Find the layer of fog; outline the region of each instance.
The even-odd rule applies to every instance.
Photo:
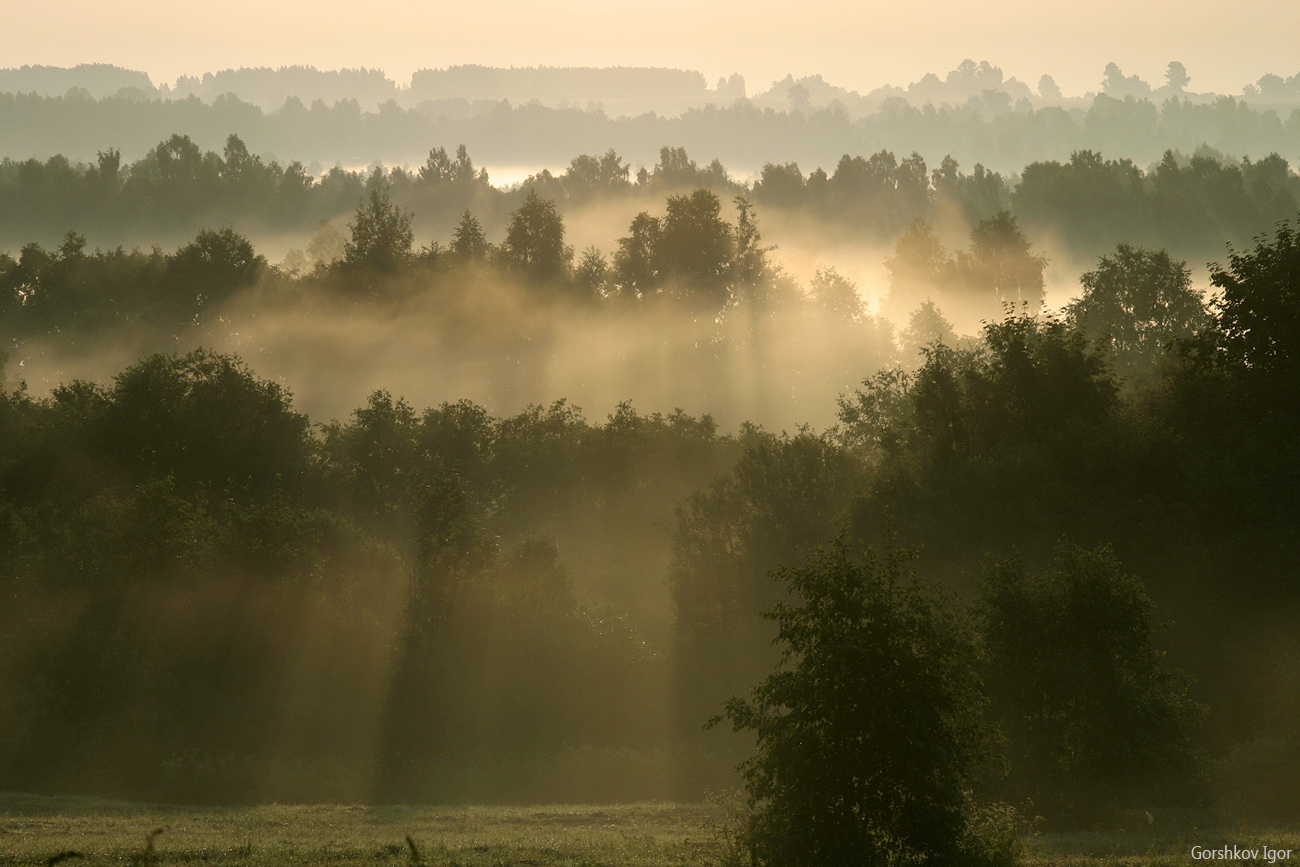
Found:
[[[241,356],[258,375],[281,382],[293,392],[297,408],[318,421],[347,418],[376,389],[403,396],[417,409],[467,398],[502,416],[562,399],[581,408],[590,420],[601,420],[625,400],[644,413],[682,411],[714,417],[725,431],[749,421],[779,432],[807,424],[821,430],[836,422],[836,399],[884,365],[917,363],[916,348],[903,338],[911,306],[887,305],[889,247],[834,236],[818,225],[775,213],[762,223],[770,260],[781,269],[784,295],[761,311],[743,304],[716,312],[689,312],[674,304],[560,303],[555,296],[510,280],[491,269],[462,273],[435,286],[404,282],[383,299],[302,293],[301,285],[271,278],[179,332],[160,334],[144,329],[121,329],[95,337],[54,336],[10,349],[10,379],[24,379],[35,395],[78,377],[104,383],[148,352],[183,352],[201,345]],[[624,200],[568,214],[566,240],[579,251],[593,244],[611,257],[615,239],[640,206]],[[829,267],[855,284],[867,314],[855,322],[818,307],[805,295],[815,273]],[[1047,307],[1057,310],[1078,292],[1078,274],[1095,263],[1072,262],[1048,239]],[[998,315],[996,306],[963,307],[951,298],[935,298],[958,335],[977,335],[983,321]],[[257,241],[272,262],[306,239],[286,235]],[[963,239],[945,237],[955,248]]]

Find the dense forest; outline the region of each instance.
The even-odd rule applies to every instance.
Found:
[[[74,126],[57,133],[66,156],[0,162],[0,332],[0,789],[202,803],[278,801],[485,802],[692,799],[735,783],[737,763],[760,811],[749,826],[754,856],[775,864],[810,821],[799,817],[837,761],[900,786],[859,795],[883,815],[901,802],[902,852],[951,841],[957,864],[971,803],[1007,804],[1044,828],[1088,828],[1182,808],[1253,822],[1285,822],[1300,804],[1296,528],[1300,519],[1300,179],[1284,156],[1227,157],[1197,134],[1144,169],[1131,137],[1023,164],[1007,175],[948,156],[933,167],[909,146],[845,147],[811,173],[781,156],[745,181],[673,144],[637,172],[607,129],[589,151],[502,190],[464,146],[433,146],[416,166],[318,172],[258,155],[235,124],[216,152],[175,111],[215,124],[234,110],[267,125],[286,117],[228,98],[0,96],[0,112],[105,111],[90,131],[109,141],[119,108],[185,128],[127,161],[124,142],[77,163]],[[1234,104],[1171,100],[1154,109],[1149,88],[1075,108],[1012,108],[1005,123],[1041,123],[1071,142],[1099,111],[1141,113],[1158,132],[1181,113],[1220,112],[1294,136],[1296,122]],[[739,104],[710,111],[728,138],[780,154],[782,140],[728,126],[733,120],[870,129],[836,109],[780,112]],[[793,226],[824,244],[815,269],[789,267],[770,237]],[[893,106],[881,114],[947,124],[993,129],[976,109]],[[427,118],[419,109],[327,109],[351,135],[380,119]],[[872,258],[883,276],[876,299],[832,258]],[[617,124],[597,111],[502,106],[498,121],[576,113]],[[787,787],[787,768],[816,744],[823,764]],[[637,141],[678,141],[653,117],[635,121]],[[1068,271],[1069,301],[1053,303],[1049,268]],[[816,841],[871,847],[850,829]],[[297,244],[270,262],[263,237]],[[328,124],[300,134],[340,147]],[[662,88],[705,84],[664,73]],[[1142,89],[1116,69],[1111,89]]]
[[[18,788],[80,788],[154,797],[510,797],[492,762],[522,762],[540,796],[688,795],[727,765],[732,745],[698,725],[771,663],[770,634],[756,614],[782,597],[768,571],[799,562],[840,528],[858,545],[892,537],[923,552],[917,565],[1000,624],[1003,645],[987,645],[992,714],[1042,721],[1009,741],[1011,776],[988,782],[1067,822],[1143,797],[1234,797],[1243,811],[1287,803],[1261,780],[1291,752],[1293,636],[1294,414],[1290,296],[1296,265],[1296,236],[1288,226],[1212,271],[1218,294],[1208,308],[1179,260],[1123,243],[1081,278],[1082,294],[1062,315],[1040,314],[1042,262],[1004,211],[976,226],[969,249],[943,256],[937,284],[917,283],[920,260],[903,243],[891,263],[902,308],[923,299],[911,319],[912,358],[833,271],[804,293],[767,260],[751,205],[741,198],[732,224],[708,189],[668,198],[665,216],[638,215],[610,264],[594,253],[574,265],[555,206],[532,192],[514,213],[506,240],[492,246],[468,212],[447,247],[413,251],[408,217],[377,188],[357,211],[341,259],[296,277],[273,271],[237,233],[208,231],[174,253],[86,253],[73,235],[57,251],[6,265],[6,325],[20,334],[121,327],[136,318],[168,329],[219,313],[243,291],[256,291],[265,311],[289,304],[308,320],[333,304],[392,307],[432,293],[447,341],[488,342],[491,316],[454,295],[500,282],[534,294],[534,315],[662,323],[659,340],[707,316],[697,339],[662,346],[713,400],[739,357],[751,361],[778,395],[793,353],[780,334],[802,309],[823,343],[870,348],[832,356],[803,378],[867,377],[841,395],[836,426],[776,434],[748,424],[728,435],[707,415],[640,413],[627,403],[598,423],[563,401],[501,418],[465,400],[421,410],[381,390],[343,421],[314,422],[295,410],[289,393],[233,357],[202,350],[142,359],[104,385],[72,380],[37,398],[11,378],[4,405],[5,656],[10,689],[5,779]],[[933,300],[967,296],[991,314],[975,338],[956,337]],[[1044,667],[1032,691],[1010,682],[997,659],[1028,642]],[[1106,732],[1149,715],[1151,728],[1117,764]],[[497,357],[549,352],[519,333],[498,335]],[[1026,695],[1074,707],[1065,731],[1059,705],[1021,707]],[[1097,662],[1074,655],[1100,640]],[[907,236],[924,248],[924,223]]]
[[[452,155],[442,146],[432,148],[419,166],[347,171],[337,167],[316,177],[297,160],[286,165],[256,157],[236,134],[228,135],[221,151],[204,151],[188,135],[173,134],[133,163],[124,163],[119,149],[102,150],[93,164],[74,163],[64,157],[0,161],[0,240],[16,247],[31,241],[52,247],[70,229],[105,246],[181,241],[203,228],[229,225],[245,234],[296,237],[301,248],[325,222],[338,229],[366,191],[384,187],[398,206],[412,211],[420,232],[448,233],[468,208],[492,234],[501,232],[530,189],[545,197],[572,219],[618,207],[634,212],[671,193],[705,187],[723,196],[745,195],[781,225],[812,226],[815,233],[837,239],[890,245],[918,218],[938,226],[942,234],[959,236],[1000,211],[1012,212],[1034,238],[1051,243],[1070,261],[1089,261],[1122,241],[1167,248],[1180,257],[1202,262],[1217,255],[1225,241],[1242,244],[1300,210],[1300,177],[1279,154],[1235,162],[1204,146],[1190,154],[1168,151],[1148,169],[1089,150],[1075,151],[1067,161],[1033,162],[1008,178],[977,164],[968,172],[950,155],[932,169],[917,152],[903,158],[886,149],[869,155],[841,154],[830,170],[803,171],[797,163],[766,163],[751,184],[737,181],[719,159],[702,167],[681,147],[660,147],[657,162],[632,174],[631,164],[614,150],[572,157],[562,172],[541,171],[510,189],[496,186],[462,143]]]

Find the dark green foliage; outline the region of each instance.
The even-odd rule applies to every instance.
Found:
[[[1001,211],[982,221],[972,229],[970,251],[958,258],[963,279],[973,291],[985,297],[991,296],[1012,309],[1036,311],[1043,304],[1044,290],[1043,272],[1047,263],[1046,258],[1030,252],[1032,246],[1008,211]]]
[[[481,261],[486,260],[491,252],[491,246],[487,240],[480,222],[470,211],[466,210],[462,215],[461,219],[453,235],[449,250],[453,255],[462,259]]]
[[[660,264],[656,255],[662,233],[661,220],[641,211],[633,220],[629,227],[629,235],[618,240],[618,248],[614,258],[615,281],[621,296],[627,299],[646,298],[658,291],[660,283]]]
[[[712,713],[721,697],[753,681],[770,663],[771,630],[758,620],[758,614],[783,599],[784,589],[766,578],[771,569],[799,564],[832,532],[849,502],[861,465],[827,437],[807,433],[776,437],[754,431],[733,471],[712,481],[706,490],[694,492],[678,510],[672,541],[673,555],[670,577],[675,613],[679,693],[678,722],[684,731],[693,731]]]
[[[267,266],[265,258],[257,254],[249,239],[228,228],[217,231],[204,230],[189,244],[181,248],[169,258],[166,280],[173,288],[181,317],[196,315],[210,305],[218,304],[238,290],[254,285],[263,274]]]
[[[7,786],[208,801],[287,797],[306,799],[510,796],[500,785],[444,777],[429,770],[453,753],[462,765],[503,763],[507,754],[539,768],[560,751],[588,752],[595,774],[626,756],[671,754],[662,698],[667,694],[666,626],[647,638],[642,596],[664,569],[662,527],[685,492],[731,463],[736,445],[706,417],[639,415],[626,403],[604,424],[591,424],[564,402],[501,420],[467,401],[417,413],[400,399],[379,391],[349,419],[314,436],[278,386],[258,379],[231,357],[202,353],[152,357],[125,371],[109,389],[75,382],[38,401],[20,390],[0,392],[0,644],[7,701],[0,704],[0,777]]]
[[[985,571],[980,607],[985,672],[994,718],[1003,732],[1010,771],[1005,792],[1055,823],[1089,824],[1120,808],[1193,799],[1193,761],[1188,735],[1201,710],[1189,698],[1186,677],[1167,668],[1151,642],[1156,627],[1154,606],[1139,579],[1125,574],[1110,549],[1062,545],[1048,571],[1032,575],[1019,560],[1001,562]]]
[[[1117,407],[1117,389],[1105,358],[1076,330],[1060,320],[1015,315],[985,326],[981,348],[957,350],[939,343],[925,347],[925,364],[913,375],[880,375],[863,383],[867,388],[841,403],[841,419],[850,442],[890,444],[897,458],[907,452],[937,464],[1001,453],[1020,447],[1041,447],[1059,443],[1066,448],[1106,421]]]
[[[1211,148],[1201,149],[1189,157],[1167,150],[1151,171],[1145,173],[1129,159],[1106,159],[1093,150],[1075,151],[1068,163],[1036,162],[1025,167],[1020,184],[1011,195],[1012,210],[1033,232],[1050,228],[1063,234],[1075,251],[1099,256],[1119,242],[1169,249],[1181,256],[1209,256],[1226,240],[1242,243],[1266,227],[1293,215],[1300,206],[1300,185],[1284,159],[1275,152],[1256,162],[1246,159],[1235,165]],[[1165,109],[1171,114],[1211,111],[1209,106],[1192,108],[1173,99]],[[1098,97],[1098,105],[1124,105],[1106,97]],[[1217,110],[1234,109],[1224,103]]]
[[[214,496],[262,497],[273,491],[300,489],[307,466],[309,448],[307,419],[292,410],[290,396],[279,384],[257,379],[239,360],[199,349],[184,356],[153,356],[118,375],[96,424],[95,438],[106,456],[134,472],[157,478],[171,476],[187,491],[203,490]]]
[[[501,246],[501,259],[507,265],[542,283],[553,283],[567,279],[573,255],[573,248],[564,244],[565,230],[563,220],[553,202],[541,199],[535,190],[530,190],[522,205],[512,214],[505,238]]]
[[[392,204],[387,188],[382,183],[370,191],[368,200],[357,207],[353,222],[349,225],[351,237],[344,247],[343,266],[349,270],[393,274],[410,261],[414,240],[411,226],[412,214]]]
[[[858,544],[889,524],[928,554],[918,567],[963,591],[981,556],[1023,549],[1027,566],[1006,562],[989,573],[984,604],[987,675],[1011,770],[1003,791],[1061,823],[1174,802],[1190,789],[1190,739],[1235,763],[1234,787],[1268,757],[1293,754],[1297,554],[1297,235],[1289,224],[1210,271],[1221,298],[1203,318],[1183,264],[1166,253],[1120,243],[1082,278],[1084,295],[1063,320],[1033,316],[1045,265],[1020,226],[1057,231],[1076,249],[1125,231],[1204,247],[1295,209],[1296,180],[1280,156],[1233,164],[1212,153],[1170,154],[1149,172],[1081,150],[1068,165],[1030,165],[1012,201],[1001,175],[877,151],[804,176],[795,164],[766,167],[754,200],[847,225],[822,233],[889,237],[907,225],[890,260],[892,318],[916,310],[902,343],[920,368],[885,368],[843,403],[839,430],[774,436],[748,426],[733,439],[706,416],[639,414],[626,402],[596,424],[563,399],[500,419],[464,400],[421,411],[382,390],[344,420],[313,428],[280,386],[213,352],[145,358],[105,387],[77,381],[34,396],[11,365],[0,399],[0,614],[0,788],[79,788],[97,792],[186,798],[417,797],[477,790],[444,774],[449,752],[537,770],[558,750],[704,752],[698,725],[727,696],[771,670],[773,631],[813,640],[788,590],[855,587],[889,638],[872,653],[951,652],[932,632],[953,625],[889,558],[864,566],[841,549],[809,561],[810,552],[842,522]],[[670,368],[713,384],[736,358],[760,392],[779,365],[800,364],[797,382],[841,386],[894,362],[889,323],[871,315],[852,280],[821,269],[805,297],[769,260],[746,196],[729,224],[720,202],[739,191],[718,162],[704,168],[673,147],[633,185],[614,151],[504,193],[460,150],[433,149],[421,170],[333,171],[318,179],[258,157],[234,135],[217,154],[176,135],[130,166],[112,149],[85,167],[60,159],[0,164],[0,217],[42,239],[0,259],[0,326],[19,353],[41,343],[79,352],[92,334],[213,335],[233,302],[273,301],[275,313],[323,310],[359,286],[399,308],[448,310],[447,344],[474,348],[490,293],[519,290],[520,309],[538,320],[673,329],[692,319],[699,341]],[[946,784],[966,769],[961,752],[926,766],[951,732],[921,710],[942,691],[891,680],[838,645],[864,698],[817,705],[837,725],[865,721],[909,746],[791,775],[800,748],[784,739],[806,653],[798,652],[754,700],[731,704],[786,764],[750,766],[764,804],[785,796],[816,810],[820,791],[889,772],[930,793],[910,800],[884,785],[853,795],[886,818],[862,831],[872,860],[903,860],[920,846],[949,861],[971,857],[966,805]],[[339,266],[322,231],[315,267],[268,268],[231,214],[274,228],[346,212],[365,193]],[[661,216],[639,213],[612,259],[591,247],[572,271],[562,215],[575,202],[667,199]],[[1068,549],[1049,567],[1051,545],[1065,534],[1091,545],[1110,540],[1177,624],[1163,643],[1197,682],[1187,688],[1152,650],[1154,604],[1103,548]],[[96,227],[119,223],[188,233],[175,253],[91,249]],[[929,294],[964,296],[981,316],[1004,300],[1021,306],[972,338],[956,338]],[[1097,137],[1155,117],[1146,107],[1103,97],[1087,118]],[[784,842],[825,826],[760,817],[755,840],[774,864]],[[415,255],[411,207],[451,236]],[[332,781],[298,788],[270,779],[287,762]],[[549,351],[513,353],[535,330],[492,344],[524,367]],[[1191,730],[1191,692],[1214,707],[1207,727]],[[890,729],[893,707],[932,736]],[[968,250],[949,252],[940,241],[973,227]],[[804,103],[800,123],[833,120]],[[1007,130],[1030,115],[1004,106]],[[1201,110],[1169,103],[1159,117]],[[822,863],[869,857],[832,851]],[[906,701],[870,702],[884,688]],[[764,577],[784,565],[786,587]]]
[[[611,274],[620,297],[630,300],[666,295],[691,310],[721,310],[732,302],[747,301],[758,305],[755,309],[767,309],[777,294],[773,271],[768,264],[753,206],[742,195],[734,198],[739,218],[734,228],[721,217],[721,200],[710,189],[700,188],[687,195],[670,195],[666,200],[664,217],[653,217],[643,211],[632,220],[627,237],[619,239]]]
[[[1211,283],[1222,291],[1222,298],[1216,305],[1216,322],[1228,361],[1247,370],[1251,376],[1266,377],[1278,385],[1293,379],[1300,358],[1300,234],[1287,222],[1278,227],[1272,242],[1261,236],[1252,252],[1231,252],[1228,267],[1214,266],[1211,272]]]
[[[777,865],[960,864],[969,845],[966,780],[978,752],[978,689],[969,634],[906,570],[902,555],[853,554],[841,538],[828,549],[817,552],[805,566],[781,570],[775,576],[788,586],[793,601],[780,604],[764,615],[777,624],[783,665],[754,689],[749,699],[729,699],[725,715],[737,729],[756,733],[758,753],[741,767],[754,808],[747,839],[755,863]]]
[[[1068,163],[1046,162],[1025,166],[1021,183],[1012,194],[1011,199],[1017,215],[1030,226],[1053,224],[1060,226],[1082,250],[1108,246],[1107,242],[1113,238],[1130,238],[1142,223],[1145,195],[1142,172],[1129,159],[1107,160],[1094,151],[1084,150],[1073,153]]]
[[[1188,341],[1207,325],[1206,313],[1199,294],[1192,289],[1190,274],[1185,263],[1174,260],[1165,250],[1151,251],[1121,242],[1113,255],[1101,257],[1096,269],[1081,275],[1082,294],[1066,308],[1069,320],[1112,353],[1117,375],[1126,378],[1149,376],[1177,341]]]
[[[669,283],[669,288],[685,299],[718,308],[726,298],[735,244],[732,229],[720,216],[721,202],[715,194],[705,189],[697,189],[689,195],[669,196],[654,253],[660,264],[658,270],[661,278]]]
[[[339,483],[346,489],[355,520],[378,530],[385,524],[410,518],[427,465],[418,443],[418,419],[413,409],[402,399],[394,399],[387,391],[379,391],[370,396],[365,407],[355,410],[348,425],[333,423],[324,427],[325,448]]]
[[[231,296],[254,285],[267,276],[267,264],[246,237],[229,228],[200,231],[194,240],[166,256],[156,248],[148,253],[120,248],[87,252],[85,238],[70,231],[56,250],[47,250],[34,242],[23,247],[18,261],[0,259],[0,309],[8,304],[9,314],[0,326],[11,336],[69,331],[86,334],[139,323],[168,327],[207,322]]]
[[[925,216],[929,205],[929,177],[924,159],[917,152],[900,161],[889,150],[883,150],[868,157],[843,155],[826,184],[827,204],[852,222],[861,222],[883,236],[894,234],[917,217]]]

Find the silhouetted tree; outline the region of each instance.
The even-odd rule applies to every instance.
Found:
[[[350,226],[351,237],[344,246],[343,265],[349,270],[393,274],[409,262],[415,237],[411,228],[412,214],[391,204],[387,187],[381,183],[370,191],[368,200],[359,205]]]
[[[491,246],[487,239],[480,221],[467,209],[463,213],[460,221],[455,229],[449,251],[460,260],[485,261],[491,252]]]
[[[687,195],[669,196],[654,251],[654,255],[661,277],[671,282],[676,292],[689,303],[718,308],[727,301],[735,243],[732,229],[720,216],[721,204],[717,195],[702,187]]]
[[[513,212],[506,235],[500,249],[503,262],[542,282],[556,282],[566,279],[573,256],[573,249],[564,243],[565,227],[554,203],[540,198],[535,189],[530,189],[523,204]]]
[[[580,297],[594,299],[602,297],[609,280],[610,270],[604,255],[598,248],[591,246],[585,250],[573,274],[575,288]]]
[[[1044,272],[1047,262],[1045,257],[1031,253],[1031,245],[1010,213],[1003,211],[981,222],[972,230],[970,251],[961,255],[960,264],[964,278],[972,290],[985,297],[992,296],[1001,302],[1035,311],[1041,306],[1044,296]]]
[[[661,220],[641,211],[631,222],[628,236],[619,240],[614,259],[614,278],[622,296],[630,299],[645,298],[659,291],[662,277],[657,256],[657,252],[662,231]]]
[[[1180,92],[1184,91],[1191,80],[1184,65],[1178,61],[1172,61],[1168,64],[1165,76],[1167,85],[1169,89],[1175,92]]]
[[[1222,299],[1215,304],[1216,319],[1227,357],[1253,374],[1271,378],[1278,384],[1287,381],[1294,382],[1293,376],[1300,361],[1300,233],[1288,222],[1279,226],[1272,241],[1261,237],[1252,251],[1230,253],[1228,268],[1216,264],[1211,270],[1211,283],[1222,291]]]
[[[1066,308],[1071,321],[1111,351],[1114,355],[1117,373],[1126,376],[1149,372],[1174,341],[1189,339],[1208,322],[1200,297],[1191,287],[1190,272],[1184,263],[1173,259],[1165,250],[1151,251],[1120,243],[1113,255],[1100,257],[1097,268],[1080,276],[1083,294]]]
[[[192,316],[208,305],[222,301],[239,289],[254,285],[267,267],[266,259],[256,252],[251,242],[244,236],[228,227],[217,231],[204,230],[189,244],[177,250],[168,260],[166,281],[176,313],[183,317]]]

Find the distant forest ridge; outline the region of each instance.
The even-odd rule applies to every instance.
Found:
[[[1005,90],[986,89],[957,106],[914,105],[902,98],[885,100],[874,113],[853,114],[842,100],[828,103],[803,82],[791,82],[783,105],[764,107],[759,97],[689,108],[676,115],[650,113],[617,117],[595,108],[468,98],[426,99],[409,109],[391,100],[369,111],[356,99],[305,101],[295,95],[271,111],[239,96],[164,98],[129,89],[97,98],[85,89],[72,88],[59,96],[0,91],[0,156],[22,161],[60,156],[74,162],[94,163],[101,153],[114,150],[127,160],[140,159],[159,142],[179,132],[206,150],[219,150],[232,133],[265,162],[299,160],[313,176],[335,165],[357,170],[377,164],[421,166],[431,148],[465,144],[498,180],[504,167],[519,179],[544,169],[561,170],[575,154],[600,154],[612,148],[635,166],[652,167],[662,146],[682,147],[706,160],[720,159],[738,176],[756,177],[765,164],[798,163],[806,172],[819,166],[830,170],[844,154],[864,155],[886,150],[902,155],[915,153],[935,164],[946,155],[964,164],[1012,175],[1033,162],[1069,160],[1075,152],[1090,150],[1150,167],[1171,150],[1191,154],[1206,146],[1229,158],[1260,160],[1275,152],[1293,164],[1300,163],[1300,102],[1285,113],[1230,96],[1211,99],[1116,96],[1102,93],[1060,105],[1034,104],[1027,96],[1014,100]],[[1001,81],[1001,73],[989,66],[991,79]]]
[[[1246,98],[1252,106],[1286,111],[1300,106],[1300,72],[1289,77],[1269,73],[1234,94],[1203,93],[1190,89],[1193,79],[1182,62],[1169,62],[1163,82],[1150,83],[1109,63],[1099,74],[1097,91],[1066,96],[1048,73],[1034,85],[1004,76],[1002,70],[986,61],[966,60],[942,77],[932,72],[905,86],[886,84],[865,94],[834,85],[816,74],[798,79],[788,75],[765,90],[753,92],[739,73],[710,84],[699,71],[638,67],[495,67],[465,65],[416,70],[408,84],[399,83],[377,68],[322,70],[307,66],[226,69],[155,84],[146,73],[106,64],[82,64],[71,68],[40,66],[0,69],[0,92],[61,96],[76,88],[96,98],[124,95],[154,99],[198,98],[209,103],[228,93],[270,112],[281,109],[287,100],[335,102],[354,99],[363,110],[374,110],[389,102],[408,109],[446,100],[537,102],[550,106],[598,107],[614,117],[653,112],[672,115],[711,104],[728,105],[737,99],[748,99],[760,108],[805,110],[828,107],[836,103],[853,118],[877,112],[889,100],[900,99],[913,106],[962,106],[972,99],[987,100],[990,93],[1007,99],[1009,108],[1024,100],[1028,107],[1086,107],[1096,95],[1162,101],[1173,97],[1203,104],[1227,96]]]

